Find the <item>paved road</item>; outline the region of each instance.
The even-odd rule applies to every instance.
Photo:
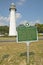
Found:
[[[16,40],[0,40],[0,42],[16,42]],[[39,38],[39,40],[43,40],[43,38]]]
[[[0,42],[16,42],[16,40],[0,40]]]
[[[39,38],[39,40],[43,40],[43,38]]]

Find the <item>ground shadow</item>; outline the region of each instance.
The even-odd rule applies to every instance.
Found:
[[[27,65],[31,65],[27,63],[27,52],[25,52],[20,54],[20,57],[24,57],[26,61]],[[32,52],[29,52],[29,56],[31,59],[34,58],[35,54],[33,51]],[[30,60],[29,60],[30,63]],[[31,58],[31,57],[33,57]]]
[[[27,52],[23,52],[25,53],[20,53],[20,56],[27,56]],[[29,52],[29,56],[31,56],[32,54],[32,56],[36,54],[32,51],[33,52]]]

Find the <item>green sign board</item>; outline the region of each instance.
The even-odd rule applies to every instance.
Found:
[[[36,41],[38,39],[37,32],[37,28],[34,26],[28,26],[20,25],[20,27],[19,25],[17,29],[18,33],[18,42],[25,42],[32,41]]]

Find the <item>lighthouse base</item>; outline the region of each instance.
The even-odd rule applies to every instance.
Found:
[[[17,34],[17,30],[16,32],[11,32],[13,31],[9,32],[9,36],[15,36],[16,38]]]

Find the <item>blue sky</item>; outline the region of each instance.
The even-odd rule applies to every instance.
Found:
[[[10,15],[9,9],[10,5],[12,2],[15,3],[17,11],[16,12],[16,24],[19,25],[19,24],[29,22],[30,25],[32,25],[36,23],[40,23],[43,24],[43,0],[0,0],[0,25],[9,25],[10,21],[9,23],[9,13]]]

